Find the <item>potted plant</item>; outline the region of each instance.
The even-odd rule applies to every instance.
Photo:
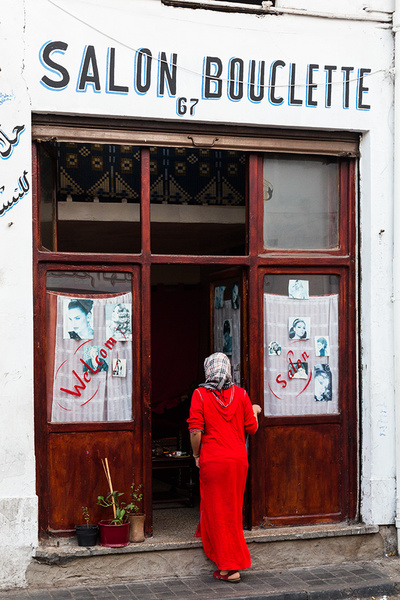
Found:
[[[129,541],[136,543],[145,541],[144,529],[145,515],[139,512],[139,505],[143,499],[143,495],[140,491],[142,488],[142,484],[135,486],[135,482],[133,480],[131,487],[131,502],[125,507],[127,512],[130,525],[129,534]]]
[[[97,504],[105,508],[112,508],[113,514],[113,518],[109,520],[103,520],[99,521],[100,537],[100,545],[110,547],[121,547],[129,544],[129,526],[128,513],[125,507],[126,503],[122,502],[120,499],[124,494],[113,489],[107,458],[102,462],[110,490],[106,497],[98,496]]]
[[[97,544],[98,529],[98,525],[94,524],[89,524],[89,512],[87,507],[82,506],[82,511],[84,519],[86,524],[76,525],[75,528],[77,536],[78,544],[80,546],[93,546]]]
[[[113,508],[114,518],[110,520],[103,520],[99,521],[100,535],[100,542],[102,546],[113,547],[120,547],[128,545],[129,541],[129,526],[128,513],[125,507],[126,503],[122,502],[119,498],[124,494],[115,490],[116,491],[109,492],[105,498],[102,496],[98,496],[97,503],[104,508]]]

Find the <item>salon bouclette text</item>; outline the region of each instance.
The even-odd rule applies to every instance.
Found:
[[[281,105],[331,108],[339,105],[344,109],[370,110],[368,99],[369,88],[366,84],[366,77],[372,72],[370,68],[343,65],[311,63],[301,66],[297,63],[280,60],[268,61],[261,59],[245,60],[236,56],[226,61],[216,56],[204,56],[198,72],[201,77],[201,87],[198,98],[182,97],[177,98],[177,115],[193,116],[200,100],[219,100],[226,98],[234,103],[246,100],[256,104],[266,102],[276,107]],[[171,53],[167,59],[167,53],[162,51],[155,54],[148,48],[137,49],[130,73],[118,68],[121,79],[117,80],[118,53],[115,48],[109,46],[104,65],[103,50],[97,50],[93,44],[83,47],[80,64],[73,71],[68,58],[68,43],[58,40],[46,42],[40,50],[40,61],[46,72],[39,82],[47,89],[60,92],[74,85],[77,92],[88,92],[127,95],[131,93],[143,95],[155,90],[158,97],[176,97],[180,67],[178,53]],[[334,93],[339,85],[340,93]]]

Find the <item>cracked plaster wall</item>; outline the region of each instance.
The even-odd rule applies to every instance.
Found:
[[[8,158],[0,158],[0,209],[21,191],[18,182],[25,170],[30,190],[0,217],[0,325],[1,339],[0,388],[1,417],[0,422],[0,554],[0,588],[24,585],[26,569],[31,559],[33,549],[37,542],[37,498],[35,492],[34,433],[33,408],[32,261],[31,145],[30,102],[25,78],[23,33],[25,24],[25,8],[23,0],[15,0],[2,11],[0,23],[0,128],[11,140],[14,127],[25,124],[25,128]],[[0,149],[5,150],[4,142]]]

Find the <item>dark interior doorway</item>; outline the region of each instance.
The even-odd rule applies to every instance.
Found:
[[[190,403],[192,392],[203,379],[202,364],[210,346],[209,337],[209,325],[208,290],[202,269],[196,266],[164,265],[154,265],[152,272],[151,300],[152,386],[152,457],[153,479],[153,505],[155,509],[165,507],[194,507],[198,502],[198,474],[191,456],[189,434],[186,421],[189,415]]]
[[[198,508],[199,496],[198,471],[191,456],[190,442],[187,422],[193,390],[204,380],[203,362],[206,356],[215,351],[224,351],[223,340],[215,337],[215,332],[219,325],[215,320],[216,286],[225,285],[227,311],[231,305],[233,288],[235,283],[239,286],[239,272],[212,265],[162,265],[152,266],[151,291],[152,420],[152,467],[153,507],[156,511],[167,507],[174,510]],[[240,349],[241,343],[240,311],[236,310],[235,323],[238,348],[230,357],[234,367],[238,359],[238,373],[233,373],[237,384],[241,385]],[[157,516],[155,512],[154,521],[156,527]]]

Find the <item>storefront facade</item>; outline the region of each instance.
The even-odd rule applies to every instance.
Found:
[[[10,11],[1,44],[10,45],[10,31],[20,41],[2,69],[1,136],[2,182],[1,236],[3,267],[0,316],[7,341],[7,358],[3,374],[5,406],[3,442],[6,455],[2,495],[3,513],[19,534],[11,548],[7,528],[2,531],[0,564],[4,564],[4,585],[20,585],[38,540],[48,535],[69,536],[80,518],[81,506],[88,506],[96,520],[103,517],[94,500],[106,491],[100,458],[108,457],[117,489],[128,491],[133,479],[143,485],[147,534],[152,534],[155,468],[160,469],[159,449],[189,452],[185,423],[192,388],[201,381],[204,356],[222,350],[231,357],[234,377],[264,409],[260,429],[250,446],[250,468],[244,520],[247,528],[353,522],[392,526],[396,514],[393,278],[393,158],[392,3],[383,1],[371,11],[337,4],[333,15],[307,2],[306,14],[282,1],[269,8],[244,3],[144,0],[127,5],[123,2],[16,2]]]

